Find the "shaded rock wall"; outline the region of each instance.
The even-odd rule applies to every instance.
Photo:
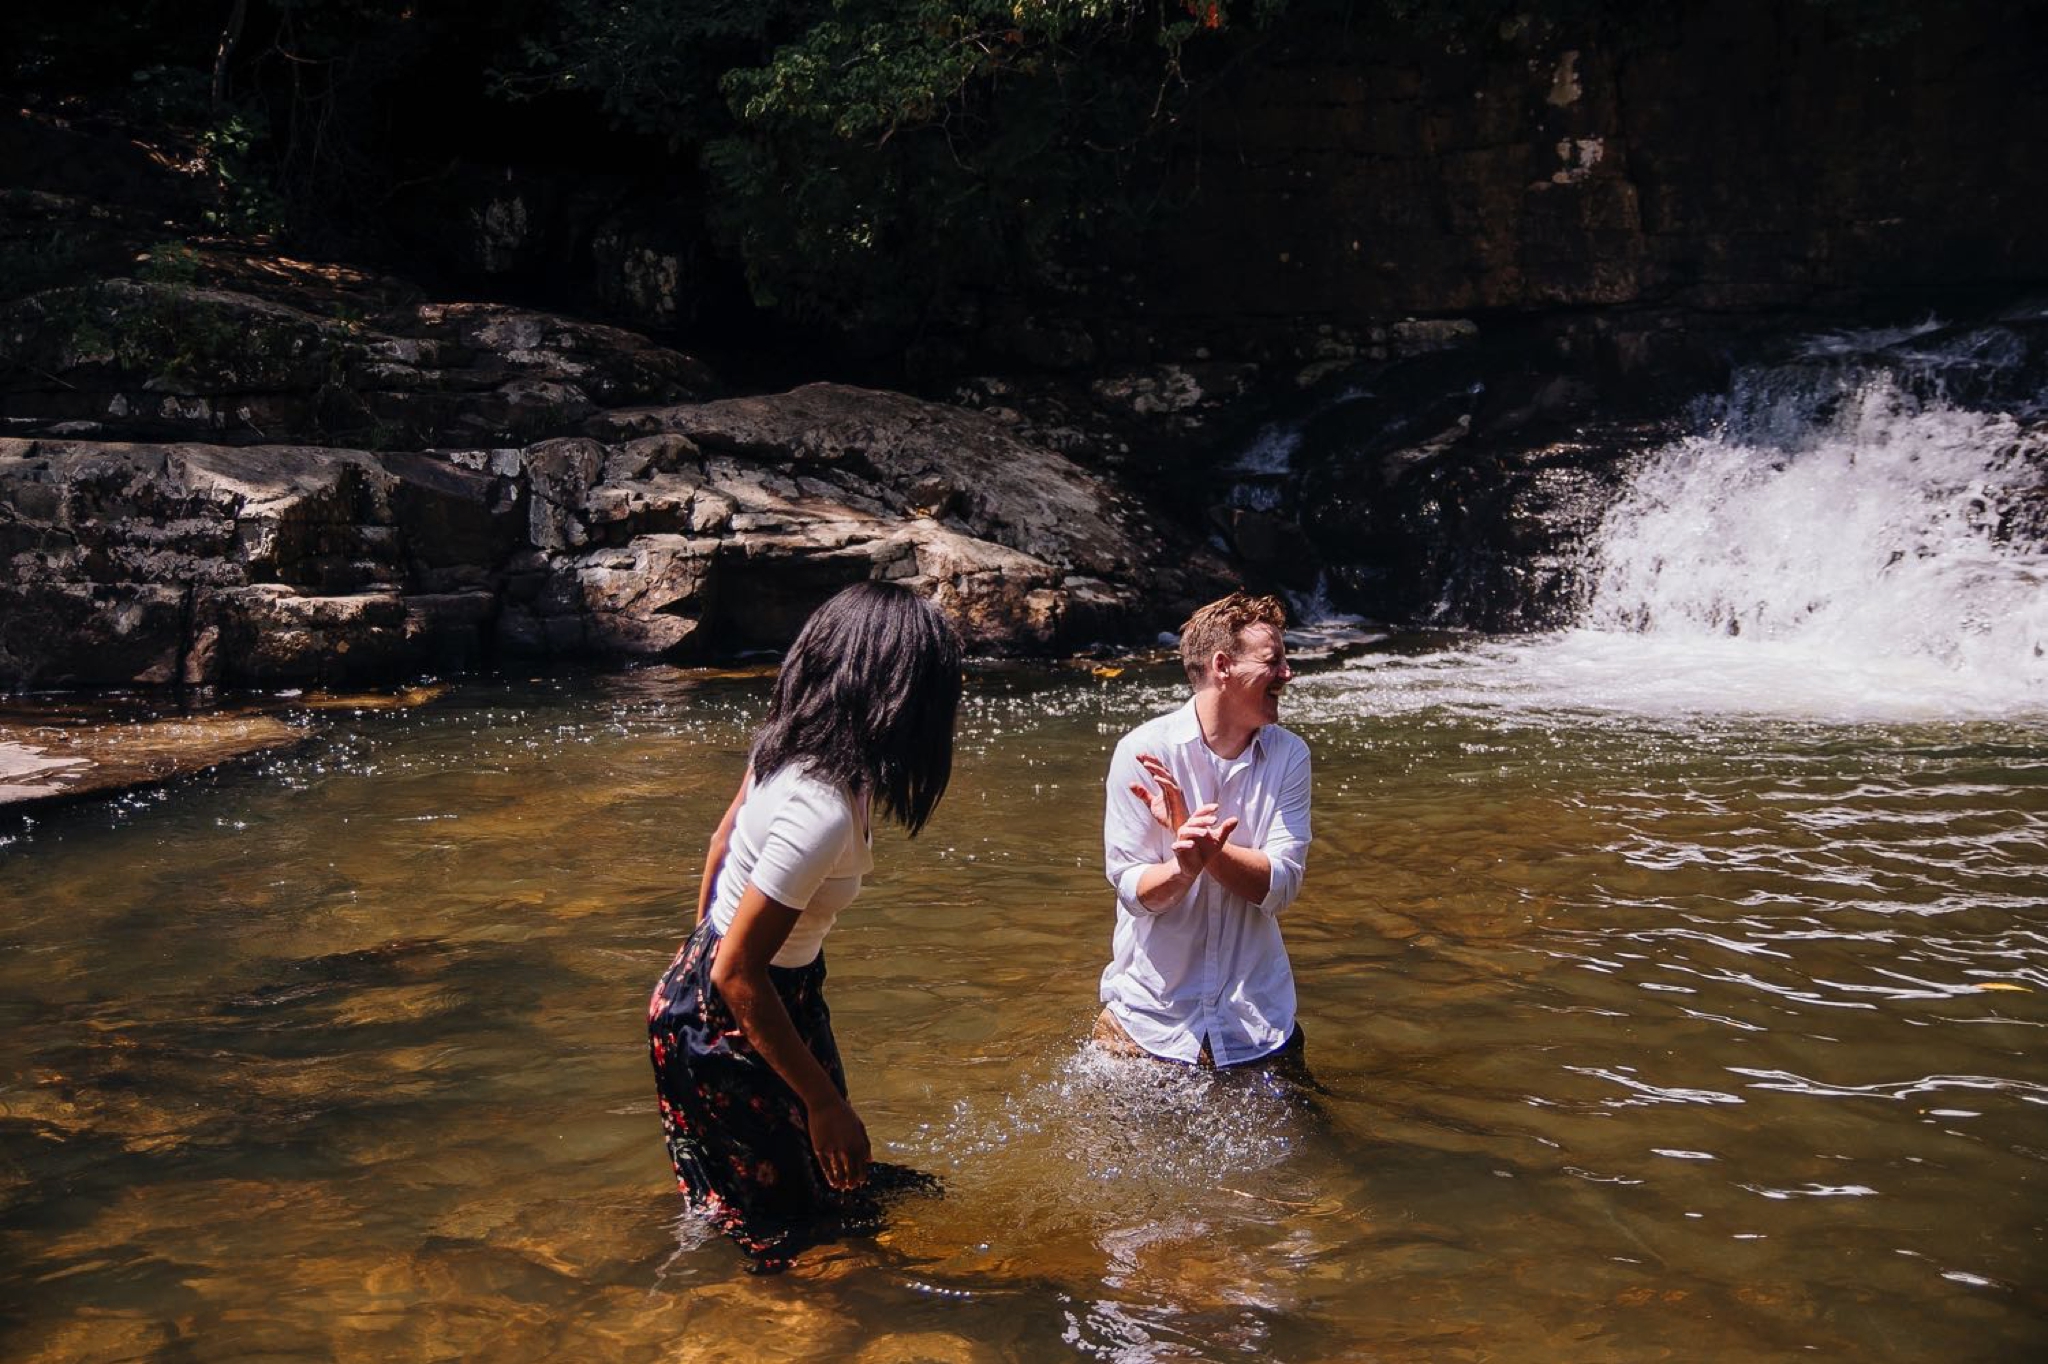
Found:
[[[515,442],[579,430],[583,421],[606,406],[699,397],[717,389],[709,370],[693,359],[617,328],[493,304],[427,302],[369,318],[340,317],[233,290],[115,279],[32,294],[0,305],[0,419],[9,429],[97,439],[194,439],[243,445],[306,438],[394,447],[489,441]]]
[[[2040,6],[1923,6],[1921,27],[1893,44],[1862,45],[1835,6],[1745,1],[1660,7],[1616,34],[1516,21],[1494,41],[1458,50],[1410,39],[1391,43],[1362,27],[1282,25],[1275,40],[1249,49],[1198,112],[1184,181],[1193,198],[1141,253],[1141,317],[1101,315],[1137,348],[1300,351],[1314,321],[1332,322],[1362,351],[1374,344],[1364,329],[1409,315],[1589,308],[1663,308],[1704,313],[1842,305],[1918,289],[2007,288],[2048,278],[2048,86],[2038,78],[2048,19]]]
[[[1580,22],[1521,17],[1460,40],[1389,33],[1370,4],[1344,20],[1327,5],[1296,4],[1266,33],[1247,24],[1222,41],[1189,45],[1190,75],[1202,86],[1158,176],[1138,175],[1157,225],[1125,242],[1092,240],[1082,258],[1040,262],[1035,279],[990,278],[976,306],[926,320],[920,333],[855,343],[868,374],[899,362],[920,380],[983,369],[1083,369],[1154,360],[1367,358],[1401,319],[1558,309],[1668,309],[1691,314],[1852,305],[1919,289],[1993,288],[2048,279],[2048,85],[2037,76],[2048,27],[2043,6],[1992,2],[1909,6],[1921,24],[1893,41],[1868,42],[1866,6],[1788,0],[1688,0],[1666,6],[1586,5]],[[744,319],[823,361],[833,349],[815,329],[749,318],[739,262],[713,245],[695,169],[697,149],[644,148],[644,164],[588,161],[513,142],[449,149],[395,193],[383,220],[411,258],[485,294],[550,293],[554,301],[667,332],[713,327],[728,345]]]

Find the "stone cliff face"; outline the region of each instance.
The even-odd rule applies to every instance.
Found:
[[[1375,27],[1369,5],[1348,21],[1317,16],[1329,6],[1295,5],[1268,31],[1245,24],[1220,43],[1190,45],[1191,77],[1201,86],[1158,179],[1153,229],[1124,241],[1092,241],[1086,259],[1046,262],[1037,284],[990,278],[975,319],[931,318],[921,338],[897,337],[869,359],[917,358],[928,370],[1083,369],[1156,361],[1373,359],[1402,320],[1569,310],[1695,316],[1810,308],[1838,311],[1919,291],[2007,290],[2048,276],[2048,84],[2038,79],[2048,17],[2041,5],[1914,5],[1918,28],[1874,42],[1865,6],[1781,0],[1585,6],[1580,20],[1520,17],[1457,39]],[[520,162],[521,148],[505,146],[427,177],[392,203],[407,248],[489,296],[548,281],[637,328],[721,325],[705,304],[736,310],[744,293],[675,187],[689,172],[654,155],[641,174]]]
[[[1376,344],[1368,329],[1408,316],[1574,309],[1683,311],[1700,314],[1849,305],[1918,290],[2007,289],[2048,277],[2048,87],[2037,76],[2048,20],[2039,6],[1922,6],[1920,27],[1893,43],[1861,43],[1834,6],[1751,2],[1661,7],[1618,34],[1516,20],[1482,46],[1384,40],[1362,28],[1282,26],[1275,40],[1251,46],[1198,109],[1184,178],[1194,197],[1137,258],[1145,309],[1137,344],[1255,352],[1297,350],[1323,321],[1355,352]],[[1135,321],[1103,313],[1104,326]]]

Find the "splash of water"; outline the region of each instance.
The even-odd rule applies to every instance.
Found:
[[[942,1170],[950,1186],[965,1187],[1003,1170],[1002,1182],[1022,1178],[1023,1185],[982,1191],[986,1198],[1019,1204],[1007,1217],[1050,1225],[1104,1225],[1142,1222],[1163,1205],[1187,1206],[1190,1199],[1279,1174],[1305,1137],[1307,1119],[1298,1090],[1269,1076],[1219,1072],[1111,1057],[1084,1043],[1071,1054],[1053,1058],[1047,1072],[1007,1093],[998,1106],[961,1099],[947,1122],[928,1128],[906,1148],[912,1161]]]
[[[2048,390],[2038,346],[2015,325],[1950,331],[1931,320],[1908,328],[1823,335],[1798,348],[1791,364],[1742,372],[1725,395],[1698,408],[1698,430],[1643,459],[1588,547],[1589,602],[1574,628],[1534,639],[1486,640],[1423,655],[1379,654],[1348,660],[1342,673],[1308,678],[1295,690],[1301,719],[1437,707],[1494,714],[1609,714],[1624,717],[1777,716],[1828,722],[2003,718],[2030,722],[2048,714]]]
[[[1669,651],[1698,664],[1717,658],[1771,674],[1766,684],[1842,704],[1844,684],[1913,706],[1944,699],[1965,710],[2031,709],[2048,703],[2048,552],[2041,509],[2048,494],[2048,439],[2007,412],[1975,410],[1947,399],[1948,370],[1985,362],[1981,334],[1952,349],[1899,358],[1886,368],[1859,363],[1749,375],[1731,393],[1723,418],[1706,433],[1682,439],[1650,458],[1605,519],[1597,544],[1597,579],[1581,632],[1633,634],[1648,652]]]

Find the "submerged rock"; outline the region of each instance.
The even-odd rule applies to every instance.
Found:
[[[135,709],[133,701],[111,705],[88,701],[48,701],[0,709],[0,807],[46,804],[145,788],[240,759],[292,747],[309,739],[313,730],[287,716],[337,709],[356,713],[423,706],[439,697],[447,688],[435,684],[374,693],[296,693],[231,709],[164,716]]]
[[[271,715],[217,714],[114,722],[48,717],[36,721],[0,717],[0,807],[48,804],[155,785],[241,758],[294,745],[306,739],[306,733]]]

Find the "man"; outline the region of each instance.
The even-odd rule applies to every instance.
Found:
[[[1276,598],[1236,592],[1195,612],[1181,630],[1181,656],[1194,693],[1187,705],[1135,728],[1118,743],[1109,769],[1104,833],[1107,876],[1118,892],[1112,961],[1103,974],[1095,1041],[1109,1050],[1214,1066],[1298,1059],[1301,1046],[1291,969],[1277,919],[1299,893],[1310,836],[1310,758],[1305,742],[1277,724],[1281,692],[1293,676],[1284,655],[1285,608]]]

